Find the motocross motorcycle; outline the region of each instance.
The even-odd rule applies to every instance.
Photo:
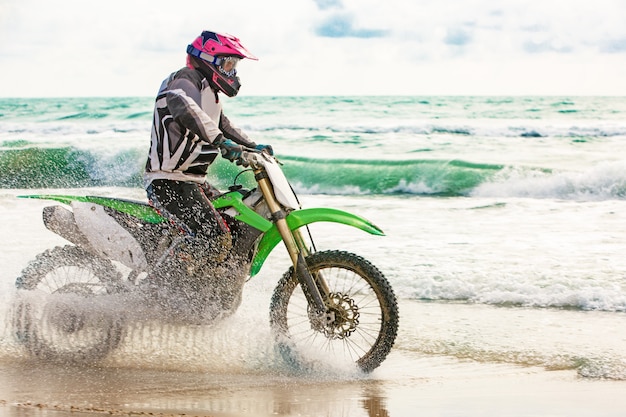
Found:
[[[114,309],[119,301],[132,299],[134,304],[144,304],[150,312],[160,311],[164,317],[192,324],[210,323],[229,316],[239,307],[245,282],[257,274],[274,248],[282,241],[291,260],[291,266],[278,281],[270,301],[270,323],[277,351],[290,364],[300,364],[312,352],[334,361],[354,364],[364,372],[371,372],[384,361],[395,341],[399,319],[397,301],[389,282],[377,268],[364,258],[352,253],[336,250],[316,251],[308,225],[315,222],[333,222],[355,227],[373,235],[385,235],[378,227],[362,217],[332,208],[302,208],[277,159],[266,152],[245,150],[237,162],[242,168],[228,191],[213,198],[212,203],[230,227],[233,244],[227,258],[216,262],[192,262],[186,254],[194,241],[176,219],[144,202],[99,196],[29,195],[19,197],[51,200],[60,203],[43,209],[43,220],[46,227],[71,243],[45,251],[28,264],[17,279],[18,296],[12,321],[17,339],[35,357],[55,360],[90,361],[102,359],[121,342],[128,315],[95,313]],[[238,183],[239,175],[252,171],[257,186],[249,191]]]

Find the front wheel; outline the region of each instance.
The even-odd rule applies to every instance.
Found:
[[[364,372],[370,372],[379,366],[389,353],[397,334],[399,316],[396,298],[390,285],[382,273],[364,258],[351,253],[340,251],[316,252],[305,259],[313,278],[322,277],[329,293],[326,301],[327,309],[325,322],[321,324],[314,318],[292,267],[284,275],[277,285],[272,298],[270,310],[270,322],[279,351],[288,361],[300,363],[304,357],[321,355],[322,360],[333,364],[354,363]]]

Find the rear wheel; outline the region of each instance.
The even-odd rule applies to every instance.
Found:
[[[270,319],[278,348],[285,359],[300,366],[317,356],[323,361],[338,365],[348,363],[355,364],[365,372],[370,372],[380,365],[391,350],[397,334],[399,316],[396,298],[390,285],[382,273],[368,261],[354,254],[340,251],[316,252],[305,259],[313,277],[322,276],[328,287],[327,313],[323,322],[313,319],[306,299],[292,268],[287,271],[278,284],[272,297]]]
[[[31,354],[42,359],[66,361],[92,361],[100,359],[120,343],[122,332],[122,319],[111,304],[111,294],[121,291],[120,275],[112,263],[74,246],[63,246],[49,250],[39,255],[22,272],[16,283],[19,292],[13,315],[13,324],[17,340],[24,345]]]

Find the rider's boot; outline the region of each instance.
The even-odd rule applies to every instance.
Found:
[[[165,282],[172,281],[172,278],[195,274],[212,265],[216,265],[225,261],[232,247],[232,238],[230,233],[223,233],[209,240],[203,237],[186,237],[173,244],[167,251],[159,262],[154,266],[154,274],[158,281]]]
[[[225,261],[232,247],[232,238],[230,233],[224,233],[210,239],[206,239],[202,237],[197,237],[190,240],[179,246],[175,255],[184,260],[185,268],[189,276],[211,265],[216,265]]]
[[[146,301],[150,304],[155,304],[165,311],[181,317],[189,318],[197,316],[206,302],[197,305],[201,293],[206,290],[206,286],[212,287],[213,283],[210,279],[213,270],[221,265],[226,259],[232,246],[231,233],[225,233],[210,241],[200,237],[187,237],[171,246],[164,257],[155,266],[153,271],[145,281],[144,293],[147,297]]]

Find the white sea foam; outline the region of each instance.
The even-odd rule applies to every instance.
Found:
[[[547,172],[539,170],[516,167],[507,168],[503,170],[490,181],[481,184],[472,191],[471,195],[477,197],[513,197],[566,199],[586,201],[595,201],[609,199],[626,199],[626,159],[614,162],[606,162],[590,167],[582,167],[583,171],[557,171]]]

